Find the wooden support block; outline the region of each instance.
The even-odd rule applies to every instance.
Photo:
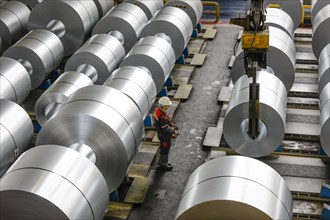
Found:
[[[144,200],[148,190],[150,186],[151,181],[147,178],[143,177],[135,177],[125,197],[124,202],[129,203],[138,204],[142,204]]]
[[[204,39],[210,39],[208,40],[214,39],[217,32],[217,31],[218,30],[209,28],[207,29],[206,30],[203,36]]]
[[[181,83],[188,84],[190,78],[195,68],[195,66],[189,65],[184,65],[176,64],[173,69],[171,74],[173,79],[173,84],[176,85],[180,85]]]
[[[150,168],[150,164],[140,164],[134,163],[130,165],[128,169],[128,176],[131,177],[146,177],[147,174]]]
[[[233,87],[222,87],[219,94],[218,99],[218,101],[223,102],[229,102],[231,95]]]
[[[194,65],[199,66],[203,65],[204,62],[206,57],[206,54],[194,54],[194,55],[190,63],[190,65]]]
[[[188,99],[189,96],[192,89],[193,85],[189,84],[180,84],[174,97],[176,99]]]
[[[104,220],[117,219],[128,219],[130,213],[133,207],[133,204],[122,203],[116,202],[110,202],[108,206],[108,210],[104,218]]]
[[[219,147],[223,131],[222,127],[209,127],[207,130],[203,143],[203,146],[210,147]]]

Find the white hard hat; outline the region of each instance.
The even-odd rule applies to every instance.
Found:
[[[170,99],[168,97],[164,96],[165,97],[161,97],[158,101],[159,105],[164,106],[168,106],[172,105],[172,103]]]

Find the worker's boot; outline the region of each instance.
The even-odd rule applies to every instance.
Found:
[[[158,164],[159,166],[157,168],[158,170],[171,171],[173,168],[171,164],[169,163],[168,162],[168,154],[160,154],[160,156]]]

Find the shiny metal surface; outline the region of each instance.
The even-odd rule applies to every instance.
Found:
[[[18,1],[8,1],[0,4],[0,35],[2,40],[2,44],[3,50],[5,50],[27,33],[28,18],[31,12],[27,6],[22,3]]]
[[[149,112],[155,100],[157,93],[155,84],[149,71],[138,67],[128,66],[124,66],[114,71],[108,79],[104,84],[105,85],[116,89],[127,95],[128,97],[132,99],[139,109],[144,119]]]
[[[2,55],[3,51],[2,39],[0,35],[0,55]]]
[[[189,178],[183,193],[176,215],[176,219],[273,219],[292,219],[292,197],[289,189],[283,178],[274,170],[266,164],[251,158],[239,156],[227,156],[211,160],[200,166],[193,172]]]
[[[97,7],[93,1],[73,0],[59,0],[55,1],[51,0],[45,0],[33,8],[33,11],[30,16],[28,22],[28,26],[29,30],[38,29],[48,29],[56,34],[60,39],[64,47],[64,55],[66,56],[70,55],[76,51],[82,44],[90,33],[94,25],[97,21],[99,19]]]
[[[297,29],[300,24],[302,16],[303,2],[302,0],[296,0],[292,1],[284,0],[265,0],[264,3],[265,5],[274,4],[280,4],[282,10],[286,12],[292,19],[294,23],[294,29]]]
[[[159,33],[164,33],[171,38],[172,44],[175,54],[176,60],[181,55],[184,49],[187,45],[193,30],[193,26],[189,17],[185,12],[180,9],[173,7],[164,7],[158,11],[143,30],[140,37],[141,38],[148,36],[152,36]]]
[[[330,82],[330,42],[322,51],[319,57],[318,61],[319,65],[318,66],[319,74],[318,81],[319,89],[319,93],[320,95],[323,88],[324,88],[326,84]]]
[[[131,3],[136,5],[140,7],[144,12],[147,17],[148,20],[154,15],[156,11],[163,7],[164,4],[162,0],[124,0],[125,3]]]
[[[148,20],[143,10],[139,7],[130,3],[121,3],[108,12],[102,19],[97,22],[93,29],[93,35],[100,33],[107,33],[115,30],[120,32],[124,37],[124,44],[125,52],[128,53],[138,39],[142,30],[147,24]]]
[[[43,1],[45,0],[17,0],[19,1],[26,5],[31,9],[32,9],[37,5]]]
[[[249,88],[249,83],[252,82],[252,78],[248,78],[245,74],[235,83],[223,125],[224,138],[231,148],[240,154],[252,157],[261,157],[269,154],[279,147],[284,137],[285,132],[286,104],[287,93],[283,83],[275,76],[265,71],[257,71],[257,82],[260,83],[260,95],[259,99],[260,103],[259,108],[260,130],[260,134],[255,140],[251,139],[247,133],[248,128]]]
[[[78,90],[80,88],[87,86],[94,85],[90,78],[85,75],[78,72],[70,71],[62,74],[37,100],[34,108],[35,116],[39,124],[42,126],[50,119],[59,108],[67,102],[71,94]]]
[[[1,131],[0,136],[0,176],[4,175],[3,174],[16,159],[20,155],[29,148],[32,137],[34,130],[30,117],[22,107],[12,101],[0,99],[0,127]]]
[[[53,145],[46,145],[33,148],[23,154],[7,172],[0,181],[1,191],[0,196],[1,204],[6,204],[1,209],[1,219],[98,219],[102,219],[107,208],[108,203],[107,188],[106,183],[102,175],[95,165],[86,158],[75,151],[65,147]]]
[[[176,7],[184,11],[190,17],[192,24],[193,28],[196,26],[202,15],[203,11],[203,6],[201,0],[171,0],[167,2],[164,7]]]
[[[37,88],[48,76],[51,71],[57,68],[61,61],[63,57],[64,48],[61,42],[57,36],[50,31],[41,29],[31,31],[15,44],[6,50],[3,55],[5,57],[9,57],[19,61],[27,68],[31,78],[32,85],[32,89]]]
[[[320,141],[322,147],[325,153],[329,156],[330,156],[330,136],[329,138],[330,130],[330,82],[328,82],[324,87],[321,92],[320,95],[320,124],[321,128]]]
[[[124,94],[116,89],[111,88],[103,86],[89,86],[80,89],[69,98],[69,102],[73,102],[81,100],[91,100],[102,103],[107,106],[112,108],[118,112],[125,120],[132,131],[135,140],[135,146],[132,148],[127,146],[128,157],[130,161],[135,154],[137,149],[135,148],[139,146],[144,134],[144,128],[141,114],[138,108],[133,101]]]
[[[114,0],[93,0],[96,5],[96,6],[98,10],[99,15],[99,19],[101,19],[114,5]]]
[[[123,46],[118,39],[110,35],[106,34],[96,34],[91,37],[81,48],[70,57],[66,63],[65,67],[65,71],[78,71],[78,67],[83,64],[87,64],[92,66],[96,71],[95,75],[96,79],[95,84],[103,84],[112,72],[113,70],[117,68],[119,64],[125,56],[125,51]]]
[[[314,19],[317,14],[322,8],[330,3],[328,0],[312,0],[311,3],[312,7],[311,16],[312,25]]]
[[[294,82],[295,72],[295,58],[296,50],[292,38],[285,32],[275,27],[269,27],[270,34],[269,41],[268,66],[272,68],[275,74],[284,84],[286,89],[288,93],[292,87]],[[240,58],[243,57],[244,53],[241,47],[241,43],[237,46],[236,54],[236,58],[233,64],[231,72],[231,76],[234,84],[244,73],[244,60]]]
[[[37,145],[50,143],[62,145],[68,147],[76,143],[84,144],[90,147],[94,151],[96,158],[96,165],[99,169],[105,178],[110,192],[114,191],[120,184],[124,178],[129,164],[135,154],[140,142],[136,146],[137,140],[141,141],[143,134],[143,122],[141,114],[133,101],[124,94],[112,88],[104,86],[89,86],[81,89],[76,92],[70,97],[69,102],[58,111],[55,116],[48,121],[38,134],[36,142]]]
[[[7,99],[20,104],[26,99],[30,92],[31,88],[31,80],[29,75],[25,68],[17,61],[13,59],[6,57],[0,57],[0,99]]]
[[[170,44],[164,39],[159,37],[152,36],[148,36],[141,39],[136,43],[132,49],[123,60],[120,64],[120,67],[127,66],[141,66],[145,67],[150,71],[158,92],[161,90],[165,82],[169,76],[171,72],[176,60],[174,51]]]
[[[313,52],[317,60],[319,57],[321,52],[326,45],[330,43],[330,34],[329,30],[330,24],[330,4],[326,5],[328,6],[325,6],[318,12],[313,21],[312,30],[313,28],[312,43]]]
[[[267,24],[269,26],[275,27],[280,29],[284,31],[292,38],[294,37],[294,25],[293,21],[289,15],[284,11],[282,9],[272,8],[267,8],[266,19],[265,24]]]

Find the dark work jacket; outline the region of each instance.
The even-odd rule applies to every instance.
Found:
[[[169,142],[171,139],[173,133],[174,135],[175,130],[172,126],[172,125],[168,116],[167,113],[163,112],[160,108],[156,108],[154,114],[155,121],[155,125],[157,133],[158,139],[162,142],[164,141]]]

